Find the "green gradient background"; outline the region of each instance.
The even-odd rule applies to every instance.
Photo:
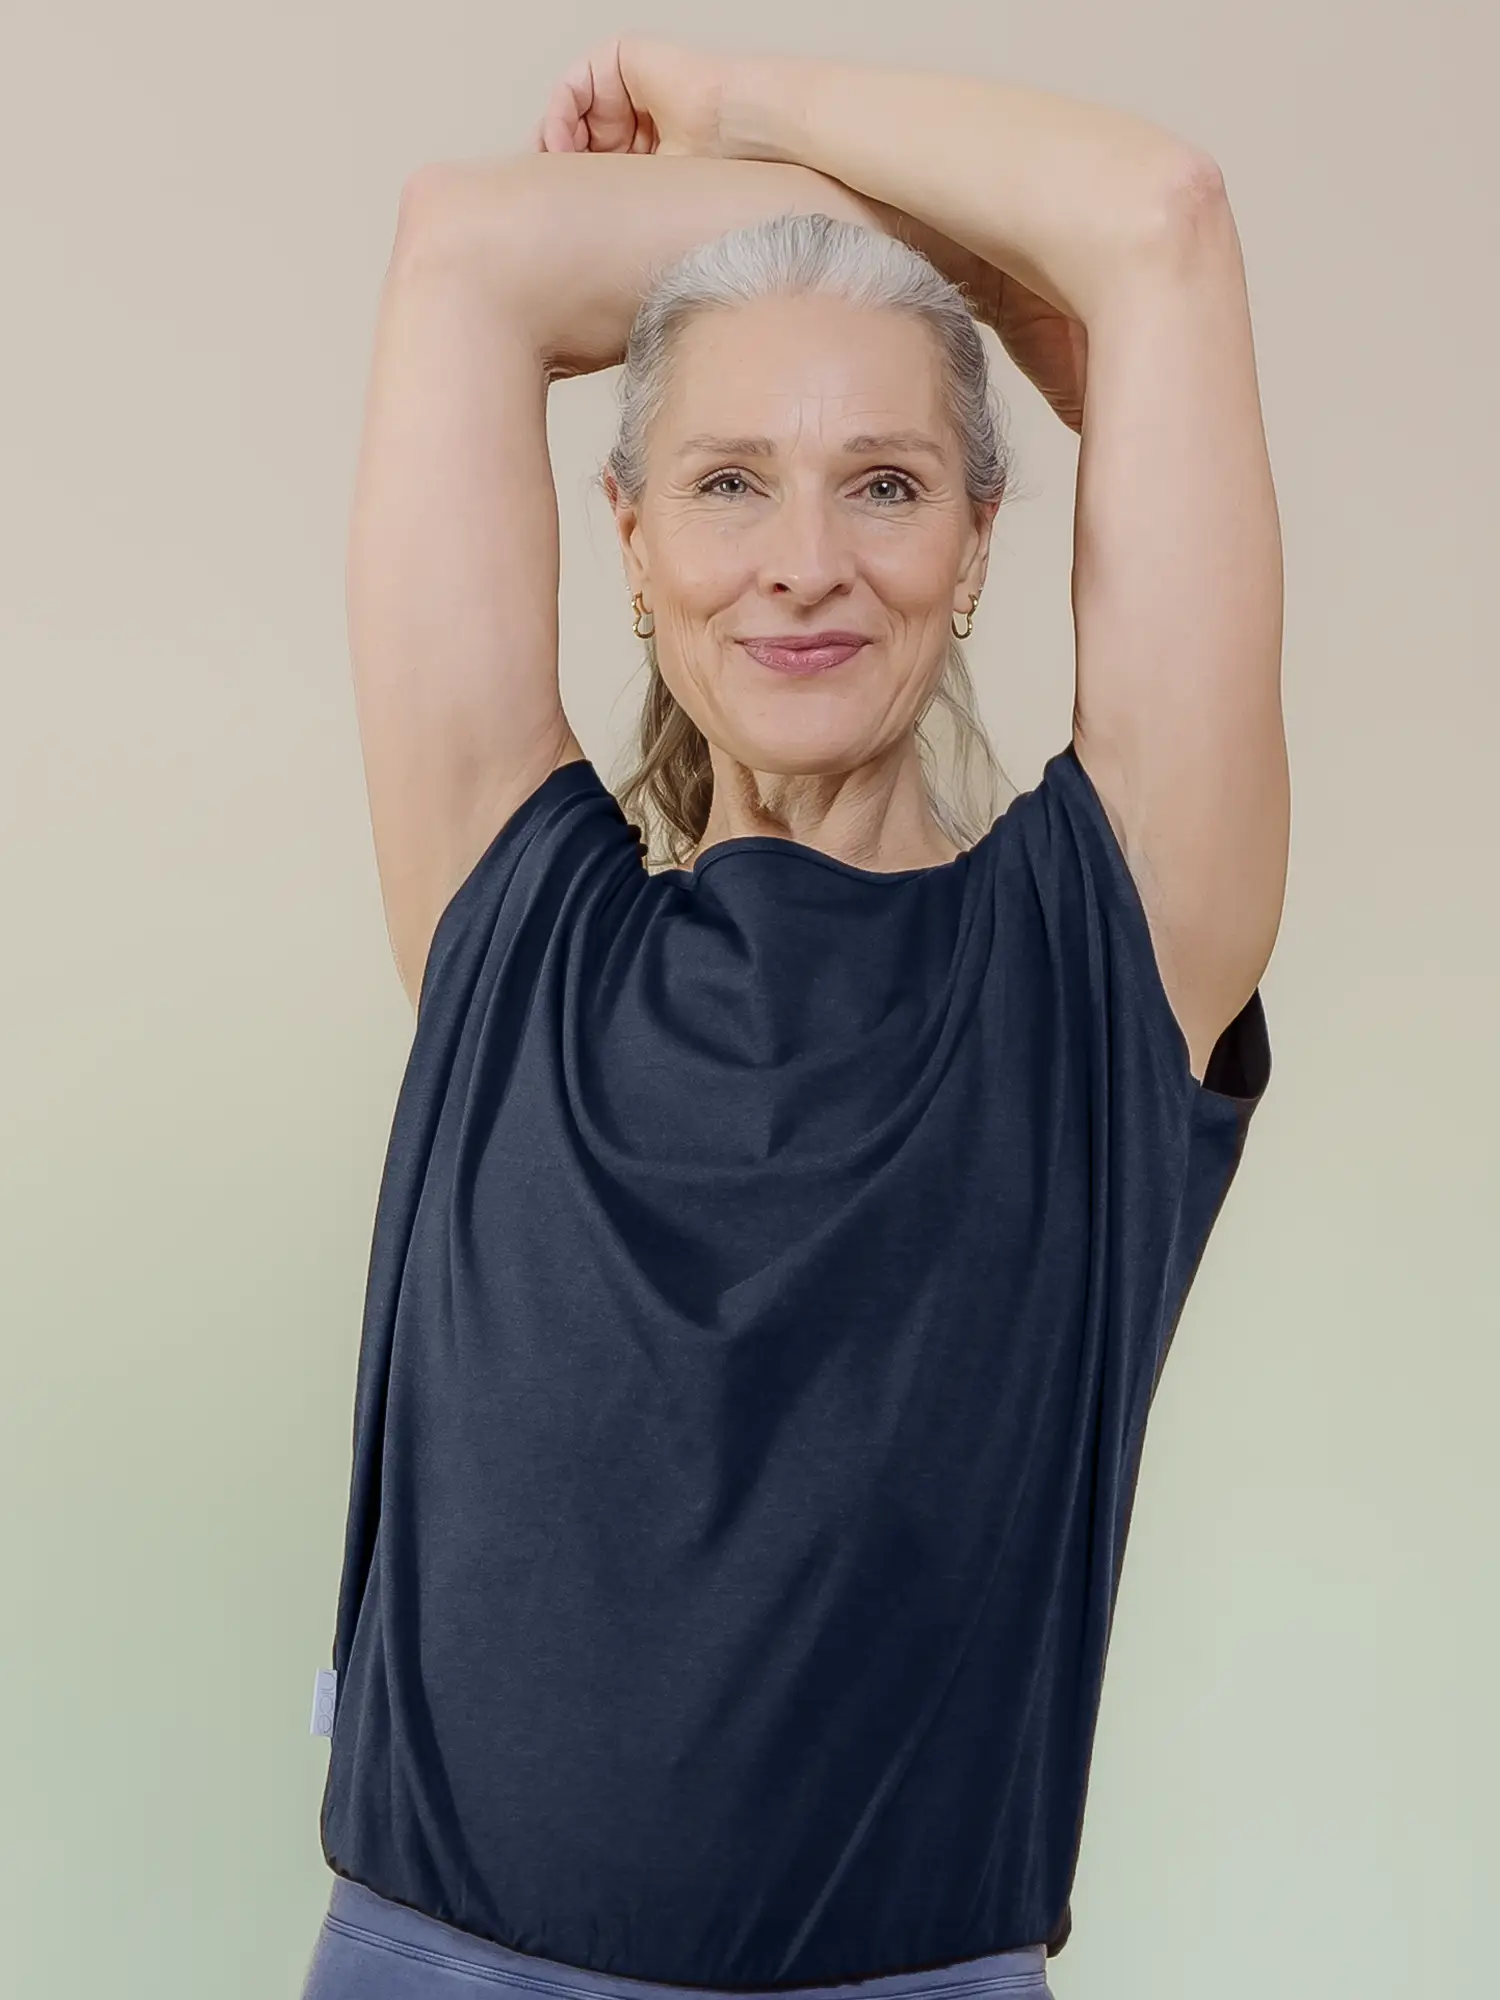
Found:
[[[384,935],[344,644],[342,543],[374,308],[403,177],[424,159],[516,150],[554,75],[594,38],[628,26],[733,45],[738,12],[536,15],[491,5],[89,5],[17,10],[5,82],[1,809],[5,882],[0,1715],[0,1996],[18,2000],[295,2000],[329,1887],[315,1824],[328,1747],[307,1735],[313,1673],[330,1648],[346,1488],[354,1366],[374,1198],[411,1024]],[[1100,1724],[1071,1943],[1049,1971],[1057,2000],[1374,2000],[1493,1991],[1496,1828],[1497,1231],[1496,615],[1478,580],[1496,539],[1490,135],[1497,27],[1479,3],[1365,13],[1350,4],[1236,10],[899,6],[862,9],[761,9],[756,44],[982,70],[1134,106],[1217,154],[1244,237],[1287,554],[1286,692],[1294,777],[1294,850],[1286,916],[1264,991],[1276,1070],[1154,1407]],[[1001,761],[1019,786],[1066,740],[1072,687],[1068,573],[1075,443],[998,354],[1026,493],[1002,511],[972,657]],[[610,776],[641,689],[612,528],[586,482],[608,440],[613,376],[559,385],[551,414],[563,539],[563,692],[584,745]]]

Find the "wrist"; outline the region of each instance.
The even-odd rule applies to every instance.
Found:
[[[813,66],[809,59],[747,55],[731,57],[724,78],[718,118],[718,152],[723,158],[805,164],[807,74]]]

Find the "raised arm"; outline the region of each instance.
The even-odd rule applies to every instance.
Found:
[[[650,270],[718,233],[787,209],[825,212],[903,232],[979,295],[995,274],[943,237],[801,165],[649,157],[523,155],[492,162],[441,163],[420,169],[406,185],[379,307],[349,532],[346,582],[351,656],[372,826],[389,938],[404,987],[415,1008],[431,938],[442,910],[505,821],[551,770],[584,754],[561,707],[558,667],[558,520],[545,417],[551,381],[618,364]]]
[[[440,912],[505,818],[553,767],[583,754],[561,709],[556,668],[558,556],[556,503],[546,435],[547,380],[527,321],[512,297],[502,239],[511,222],[502,183],[495,181],[486,244],[464,243],[447,223],[449,200],[442,171],[423,168],[403,192],[395,243],[380,299],[348,539],[346,590],[350,650],[373,836],[389,937],[402,982],[415,1008],[429,944]]]
[[[1280,526],[1259,397],[1246,274],[1223,179],[1213,159],[1127,111],[995,81],[800,59],[754,58],[730,65],[718,124],[720,142],[741,157],[796,160],[924,218],[1084,324],[1088,367],[1077,478],[1072,595],[1076,633],[1075,752],[1099,794],[1139,891],[1194,1078],[1260,981],[1279,928],[1288,866],[1290,785],[1281,696],[1283,574]],[[647,42],[639,66],[649,81],[661,65]]]

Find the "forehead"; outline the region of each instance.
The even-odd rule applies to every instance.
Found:
[[[805,296],[767,299],[704,314],[685,328],[674,353],[671,388],[662,414],[662,430],[679,439],[688,432],[757,433],[786,440],[807,435],[834,441],[834,432],[912,429],[941,434],[944,422],[940,352],[934,333],[911,314],[858,307],[841,300]]]

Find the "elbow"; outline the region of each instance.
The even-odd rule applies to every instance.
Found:
[[[1145,244],[1176,246],[1221,229],[1230,212],[1223,174],[1217,162],[1208,154],[1190,152],[1175,157],[1163,170],[1152,198],[1144,204],[1142,239]]]
[[[512,225],[520,197],[516,164],[508,159],[477,161],[436,161],[423,164],[409,174],[399,196],[395,235],[396,253],[403,259],[451,253],[492,242],[501,228]]]
[[[1140,277],[1154,283],[1165,277],[1196,275],[1213,263],[1241,264],[1238,234],[1219,168],[1212,160],[1197,155],[1168,164],[1154,184],[1152,195],[1136,204],[1135,222],[1117,242],[1111,259],[1110,286],[1130,288]]]
[[[458,238],[463,218],[473,212],[472,192],[464,187],[464,169],[460,164],[438,161],[422,165],[409,174],[402,187],[397,208],[395,243],[398,254],[429,252],[435,245],[450,245]]]

